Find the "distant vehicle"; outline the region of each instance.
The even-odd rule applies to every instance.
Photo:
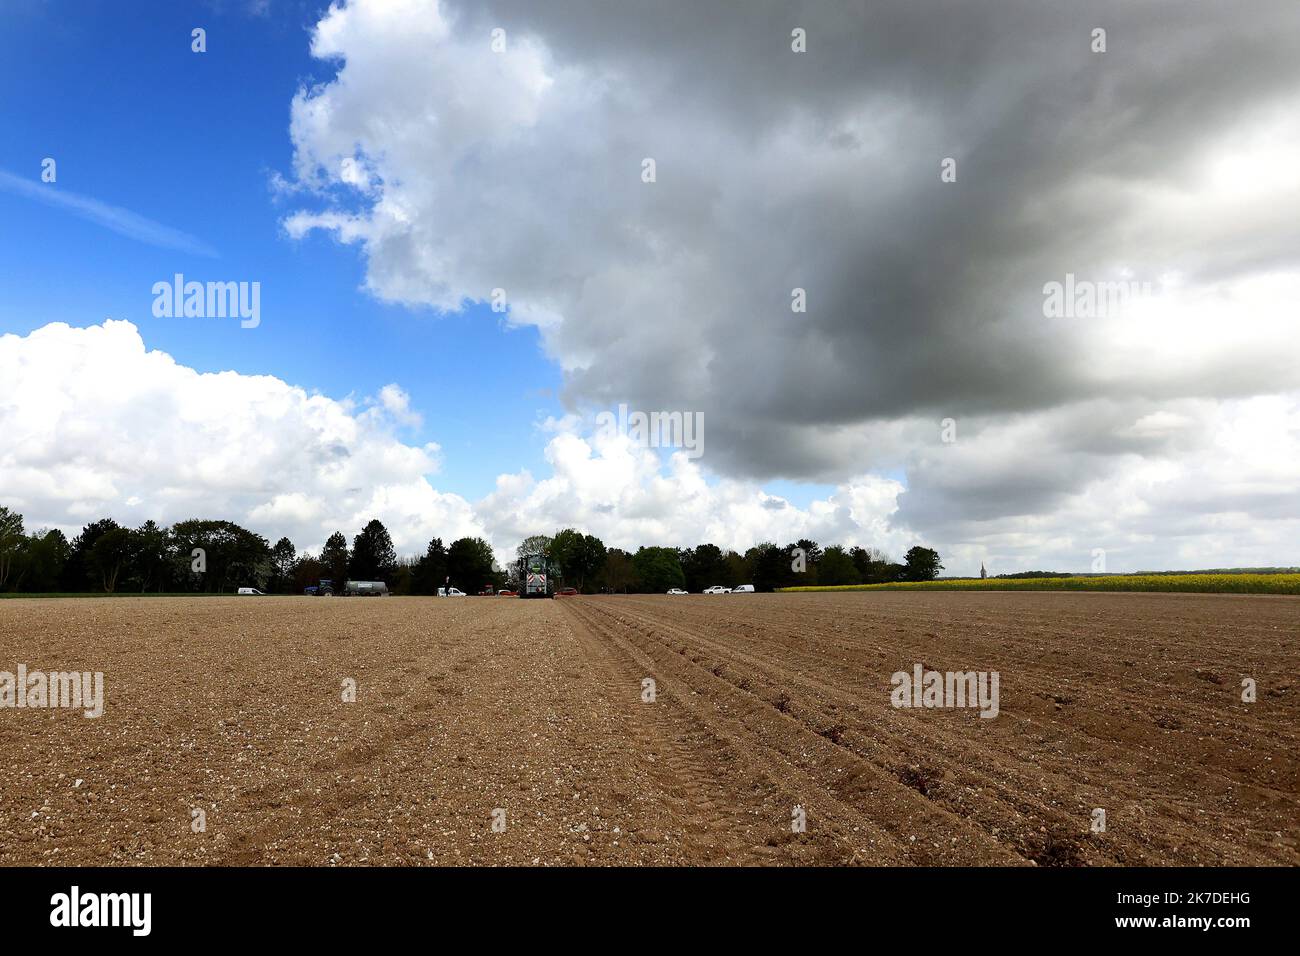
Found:
[[[378,581],[346,581],[343,593],[346,596],[389,596],[389,591],[385,582]]]
[[[571,587],[567,587],[557,591],[555,595],[557,597],[565,597],[578,596],[579,593],[577,589]]]
[[[238,589],[237,594],[243,596],[264,596],[265,593],[255,588],[247,587],[242,587]]]
[[[304,589],[304,594],[311,596],[320,596],[325,597],[334,596],[333,580],[329,579],[320,579],[318,586],[309,586]]]
[[[437,596],[442,597],[463,597],[468,596],[463,592],[454,586],[449,588],[438,588]]]
[[[486,583],[483,587],[477,594],[477,596],[493,596],[495,592],[494,586],[490,583]]]
[[[703,593],[709,595],[726,594],[731,593],[731,589],[723,586],[713,586],[704,590]]]
[[[554,588],[548,556],[543,553],[534,553],[524,556],[521,560],[520,576],[522,585],[521,598],[541,598],[553,596]]]
[[[496,596],[501,597],[503,596],[508,597],[518,597],[518,592],[512,590],[504,589],[497,592]]]
[[[755,593],[755,589],[753,585],[747,585],[749,584],[737,586],[729,592],[735,594],[742,593]]]
[[[686,595],[689,593],[687,591],[679,588],[672,588],[665,592],[669,595]]]

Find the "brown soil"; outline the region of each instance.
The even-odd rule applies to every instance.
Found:
[[[0,709],[0,864],[958,864],[1039,865],[1300,864],[1300,598],[1232,595],[892,592],[888,593],[586,598],[565,601],[299,598],[22,600],[0,602],[0,670],[103,671],[107,704],[98,720],[68,710]],[[1000,716],[981,720],[975,710],[894,709],[889,676],[918,664],[937,670],[998,670]],[[1257,702],[1241,702],[1242,677],[1257,681]],[[1095,807],[1106,810],[1106,832],[1090,832]],[[341,700],[345,677],[357,681],[356,703]],[[195,807],[206,811],[206,831],[190,829]],[[806,813],[806,833],[791,830],[796,806]],[[656,700],[643,703],[643,679],[655,680]],[[505,810],[505,831],[492,829],[496,808]]]

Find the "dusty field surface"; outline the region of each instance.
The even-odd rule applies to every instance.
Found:
[[[0,864],[941,864],[1049,865],[1300,864],[1300,598],[1219,594],[894,593],[588,598],[561,601],[289,598],[0,601],[0,671],[103,671],[107,706],[97,720],[63,709],[0,709]],[[890,705],[890,675],[921,663],[926,669],[999,671],[1000,714],[983,720],[974,709],[899,709]],[[1241,702],[1242,677],[1257,681],[1257,702]],[[1090,830],[1097,808],[1106,810],[1105,833]],[[796,806],[807,819],[804,833],[791,829]],[[356,681],[356,701],[342,700],[347,679]],[[194,832],[194,810],[204,811],[206,829]],[[646,678],[655,682],[654,702],[643,701]]]

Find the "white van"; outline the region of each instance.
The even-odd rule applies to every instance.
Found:
[[[755,593],[755,589],[753,585],[740,585],[732,589],[730,593],[736,594],[743,593]]]
[[[457,588],[454,587],[446,588],[439,587],[437,591],[437,597],[464,597],[467,595]]]
[[[264,596],[264,593],[255,588],[247,587],[242,587],[238,589],[237,594],[241,596]]]

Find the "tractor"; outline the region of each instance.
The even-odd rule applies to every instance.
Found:
[[[549,558],[544,553],[525,555],[521,560],[520,577],[520,598],[542,598],[554,596],[554,589]]]
[[[304,594],[310,596],[332,597],[335,593],[332,579],[320,579],[318,586],[309,586],[304,589]]]

